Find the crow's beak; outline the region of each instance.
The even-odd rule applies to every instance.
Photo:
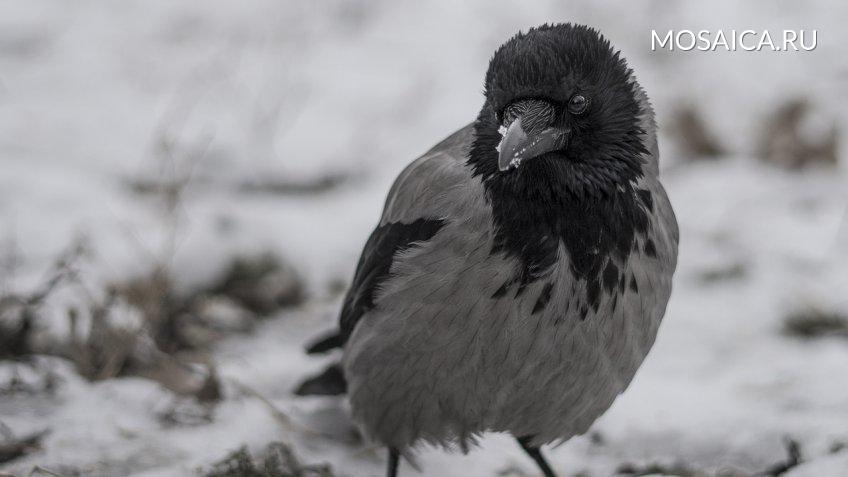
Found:
[[[499,155],[498,163],[500,171],[506,171],[510,169],[519,167],[523,161],[537,157],[545,153],[561,148],[567,139],[568,131],[552,127],[547,128],[537,133],[527,133],[522,126],[522,121],[520,117],[513,121],[503,134],[502,140],[497,148]]]

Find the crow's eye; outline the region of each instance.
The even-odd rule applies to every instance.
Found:
[[[570,113],[576,115],[582,114],[587,109],[588,105],[588,99],[581,95],[577,94],[577,95],[572,96],[568,103],[567,108]]]

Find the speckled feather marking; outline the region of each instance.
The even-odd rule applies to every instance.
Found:
[[[516,258],[490,255],[493,239],[493,221],[483,187],[461,161],[471,133],[467,127],[411,166],[399,179],[387,203],[383,221],[414,220],[413,209],[447,220],[447,225],[426,244],[402,254],[392,267],[393,279],[380,290],[375,311],[369,312],[354,332],[346,348],[344,360],[353,412],[370,436],[402,450],[422,439],[437,444],[471,444],[479,433],[490,430],[535,436],[534,444],[562,440],[585,431],[629,383],[653,343],[669,295],[676,258],[677,227],[668,201],[654,174],[648,173],[636,186],[652,192],[654,208],[648,234],[637,238],[640,245],[649,238],[657,245],[656,258],[635,253],[614,265],[630,286],[601,295],[597,309],[587,306],[587,282],[573,276],[566,249],[558,247],[558,260],[543,280],[531,282],[517,299],[510,294],[495,298],[499,287],[519,273],[520,265]],[[545,308],[532,313],[549,282],[555,283]],[[649,108],[642,122],[652,123]]]
[[[374,293],[374,308],[362,315],[345,347],[343,362],[353,413],[368,434],[389,446],[405,450],[422,440],[441,445],[458,444],[465,450],[484,431],[507,431],[516,436],[532,436],[531,446],[566,439],[586,431],[628,385],[653,343],[669,297],[676,262],[678,233],[674,214],[658,178],[658,156],[652,107],[621,58],[595,31],[578,25],[545,26],[517,36],[496,52],[487,75],[487,101],[475,122],[445,140],[402,172],[389,195],[380,225],[438,219],[442,225],[430,239],[394,254],[389,275]],[[594,95],[596,107],[573,122],[579,133],[566,152],[554,151],[525,163],[510,175],[497,175],[498,113],[516,100],[537,95],[561,102],[579,87]],[[581,66],[589,80],[560,75]],[[564,45],[577,45],[566,52],[557,51]]]

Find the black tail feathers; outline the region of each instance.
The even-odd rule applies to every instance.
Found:
[[[341,348],[344,344],[344,340],[340,332],[333,332],[332,334],[326,335],[317,341],[307,346],[306,351],[309,354],[314,354],[323,353],[336,348]]]
[[[294,392],[298,396],[318,395],[328,396],[345,394],[347,390],[347,383],[344,377],[340,364],[336,363],[326,368],[322,374],[306,380],[299,385]]]
[[[335,363],[326,368],[320,375],[310,378],[304,381],[295,389],[294,393],[299,396],[318,395],[328,396],[345,394],[347,390],[347,384],[343,372],[339,363]],[[344,343],[344,339],[338,330],[324,336],[306,347],[307,354],[314,354],[323,353],[333,349],[343,347]]]

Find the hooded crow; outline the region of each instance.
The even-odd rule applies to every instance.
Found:
[[[567,23],[541,26],[516,35],[494,52],[485,79],[485,102],[475,121],[445,139],[402,171],[389,192],[380,222],[367,241],[341,311],[339,330],[308,348],[311,353],[343,348],[342,362],[300,385],[297,394],[348,394],[354,417],[367,434],[389,448],[388,476],[396,476],[399,458],[420,441],[465,450],[486,431],[511,433],[547,477],[555,474],[540,452],[540,446],[584,433],[627,387],[652,346],[669,298],[677,258],[678,226],[659,176],[655,116],[647,97],[618,51],[595,29]]]

